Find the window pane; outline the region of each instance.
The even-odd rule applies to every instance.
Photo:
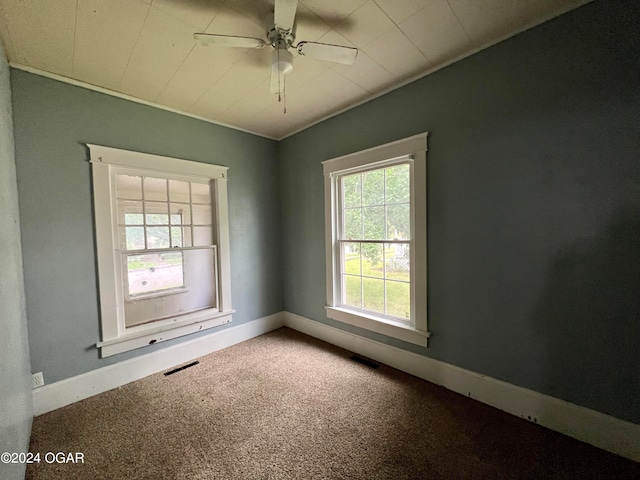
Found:
[[[385,183],[386,203],[388,204],[393,203],[410,202],[410,166],[407,164],[392,166],[385,169],[386,177]]]
[[[168,212],[168,207],[166,203],[161,203],[145,202],[145,207],[146,223],[149,225],[168,225],[169,221]]]
[[[143,225],[143,218],[142,213],[143,209],[141,201],[124,200],[118,199],[117,203],[118,219],[118,224],[139,225]]]
[[[357,207],[361,206],[361,187],[362,177],[360,173],[355,175],[350,175],[342,177],[341,181],[342,187],[342,191],[343,207],[347,208],[350,207]]]
[[[362,262],[362,275],[383,278],[384,276],[383,248],[383,244],[371,243],[360,244],[361,248]]]
[[[142,179],[140,176],[120,175],[116,175],[116,184],[117,198],[122,199],[127,199],[142,200]]]
[[[202,225],[212,225],[212,216],[211,205],[192,205],[193,224]]]
[[[193,227],[193,246],[206,246],[212,244],[212,234],[211,227]]]
[[[386,281],[387,310],[387,314],[402,318],[406,320],[410,320],[410,284],[406,283],[391,281]]]
[[[341,243],[342,253],[342,273],[357,275],[361,275],[361,267],[360,244],[354,243]]]
[[[145,200],[167,201],[167,179],[152,178],[144,177],[144,186]]]
[[[192,246],[191,237],[191,227],[185,226],[186,227],[170,226],[171,236],[171,247],[188,247]]]
[[[128,225],[142,225],[143,223],[143,217],[142,213],[125,213],[124,218],[124,223]]]
[[[127,256],[128,292],[130,296],[183,287],[184,283],[183,258],[182,252],[168,252],[166,253],[134,255]]]
[[[362,308],[361,296],[362,290],[362,278],[358,276],[344,275],[343,278],[343,304],[346,305],[359,308]]]
[[[363,180],[362,192],[363,206],[378,205],[382,205],[384,202],[384,169],[374,170],[375,171],[366,172],[362,174]]]
[[[169,180],[169,194],[171,202],[181,202],[190,203],[190,196],[189,183],[175,180]]]
[[[343,239],[362,239],[363,232],[362,229],[362,208],[350,208],[344,210],[344,226],[342,234]]]
[[[169,227],[165,226],[161,227],[146,227],[147,241],[147,248],[151,249],[156,248],[166,248],[170,247],[169,236]]]
[[[210,188],[209,184],[193,183],[192,181],[191,186],[191,198],[193,203],[204,203],[211,204]]]
[[[384,314],[384,280],[378,279],[362,278],[363,298],[363,308],[372,311]]]
[[[191,224],[190,205],[186,204],[174,203],[170,204],[171,216],[171,224],[182,224],[187,225]]]
[[[385,244],[385,278],[396,280],[410,281],[410,246],[407,244]]]
[[[385,223],[384,219],[385,207],[382,206],[378,207],[367,207],[363,208],[363,238],[369,240],[383,240],[385,235]]]
[[[120,230],[121,234],[121,248],[128,250],[141,250],[145,248],[144,233],[144,227],[128,227]]]
[[[184,246],[183,237],[183,227],[179,227],[173,226],[171,228],[170,226],[171,238],[171,247],[182,247]]]
[[[391,239],[406,240],[410,239],[410,204],[397,204],[395,205],[386,206],[387,214],[387,229],[386,238]]]

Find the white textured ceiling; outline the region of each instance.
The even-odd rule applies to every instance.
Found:
[[[269,92],[271,48],[250,50],[199,45],[193,38],[193,33],[202,32],[264,38],[268,25],[272,22],[273,0],[1,0],[0,5],[0,33],[9,61],[17,67],[23,66],[55,74],[272,138],[282,138],[333,114],[380,94],[507,37],[585,3],[591,0],[301,0],[298,5],[296,42],[303,40],[352,46],[360,50],[353,66],[340,65],[295,55],[293,72],[286,77],[286,116],[277,96]]]

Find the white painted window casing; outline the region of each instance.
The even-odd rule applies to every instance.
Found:
[[[324,174],[327,296],[325,309],[329,318],[421,346],[427,346],[429,334],[427,327],[427,132],[401,140],[322,162]],[[345,291],[341,282],[347,275],[341,269],[343,245],[348,242],[342,233],[344,207],[341,190],[341,179],[353,175],[405,164],[410,166],[410,237],[407,241],[397,242],[409,245],[410,269],[410,318],[400,319],[388,314],[385,300],[384,314],[346,305],[342,296]],[[367,244],[371,240],[361,240]],[[381,242],[391,243],[387,239]],[[364,278],[364,272],[359,275]]]
[[[102,340],[96,344],[104,357],[185,335],[231,322],[234,311],[231,302],[229,235],[227,194],[227,167],[89,144],[92,167],[95,227],[97,250]],[[119,221],[123,214],[122,199],[117,199],[116,176],[146,179],[150,181],[166,181],[168,195],[170,181],[187,183],[191,185],[207,185],[210,193],[211,221],[203,226],[180,220],[180,232],[194,232],[196,228],[211,232],[211,239],[199,245],[183,243],[181,234],[179,244],[154,248],[148,244],[148,231],[154,227],[143,216],[143,226]],[[170,254],[181,252],[181,266],[184,277],[183,284],[166,290],[150,290],[137,294],[129,294],[127,259],[135,255]],[[197,309],[183,309],[179,304],[179,295],[198,294],[196,286],[201,282],[187,280],[188,271],[203,273],[211,278],[214,292],[208,294],[216,300]],[[157,301],[157,312],[162,312],[162,302],[166,302],[176,310],[146,321],[127,321],[126,316],[134,317],[135,307],[145,303],[147,310]],[[131,225],[141,229],[145,238],[143,248],[123,247],[121,237]],[[186,257],[210,250],[211,266],[186,262]],[[150,202],[160,206],[163,201],[147,200],[131,201],[133,212]],[[189,186],[189,201],[184,201],[192,212],[196,202]],[[167,196],[168,220],[172,215],[171,198]],[[171,219],[165,227],[172,239]]]

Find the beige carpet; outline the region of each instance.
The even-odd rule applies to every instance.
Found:
[[[607,478],[640,478],[640,464],[618,457],[512,416],[383,365],[377,371],[350,359],[351,353],[285,328],[198,359],[200,364],[167,377],[158,374],[35,418],[31,442],[31,452],[83,452],[85,464],[37,464],[27,468],[27,479],[325,479],[554,478],[564,479]]]

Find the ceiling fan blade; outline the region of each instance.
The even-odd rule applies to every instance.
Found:
[[[293,29],[298,0],[275,0],[274,19],[274,24],[280,29],[288,31]]]
[[[300,55],[311,57],[316,59],[334,62],[349,65],[354,63],[358,53],[358,49],[350,47],[327,44],[312,42],[300,42],[297,47],[297,50]]]
[[[227,47],[252,48],[258,49],[263,48],[266,44],[262,39],[249,37],[235,36],[200,33],[194,33],[194,39],[200,42],[201,45],[209,45]]]
[[[274,94],[278,94],[283,93],[285,84],[284,75],[281,71],[277,71],[276,69],[272,68],[271,70],[271,74],[270,93]]]

